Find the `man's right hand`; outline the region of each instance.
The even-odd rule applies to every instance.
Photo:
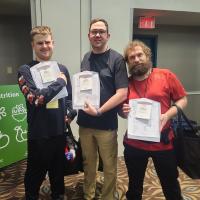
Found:
[[[62,72],[61,71],[58,77],[58,78],[62,78],[67,84],[67,79],[64,73]]]

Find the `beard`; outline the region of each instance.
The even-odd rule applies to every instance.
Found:
[[[133,76],[139,77],[145,75],[149,70],[150,69],[152,68],[152,63],[153,62],[149,61],[148,62],[135,65],[133,64],[129,64],[128,68],[129,70],[130,75]]]

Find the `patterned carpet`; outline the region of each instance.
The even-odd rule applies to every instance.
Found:
[[[24,172],[26,165],[26,161],[24,160],[5,169],[0,171],[0,200],[20,200],[24,199],[24,189],[23,182]],[[146,174],[144,188],[143,200],[164,200],[163,194],[158,180],[151,160],[150,160]],[[83,194],[82,190],[83,184],[83,173],[78,174],[70,176],[66,176],[65,179],[66,195],[68,200],[83,200]],[[180,181],[183,195],[185,200],[200,200],[200,180],[193,180],[188,177],[180,171]],[[121,200],[125,200],[125,193],[127,190],[127,185],[128,181],[126,169],[123,158],[121,156],[118,161],[118,192]],[[41,188],[40,195],[40,200],[46,200],[50,199],[49,183],[48,180],[45,180]],[[101,172],[98,172],[97,181],[96,199],[100,199],[101,189],[103,181],[103,177]]]

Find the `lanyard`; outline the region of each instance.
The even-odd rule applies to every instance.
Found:
[[[151,76],[149,76],[144,80],[142,80],[146,82],[145,83],[144,93],[142,94],[140,90],[139,91],[135,84],[135,80],[133,80],[133,86],[137,94],[140,98],[145,98],[146,96],[148,86],[149,78]]]

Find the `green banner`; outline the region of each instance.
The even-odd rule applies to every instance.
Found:
[[[26,118],[27,114],[26,111],[26,107],[24,97],[19,89],[18,85],[4,85],[0,87],[0,168],[7,166],[22,159],[26,158],[27,154],[27,125]]]

